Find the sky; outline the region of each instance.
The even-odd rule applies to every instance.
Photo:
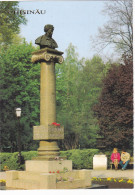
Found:
[[[76,47],[76,51],[79,55],[79,58],[85,57],[86,58],[90,58],[97,52],[92,49],[91,36],[95,36],[98,32],[98,28],[103,26],[107,20],[107,17],[101,14],[101,12],[104,6],[105,1],[19,1],[19,8],[25,10],[45,10],[46,14],[27,14],[25,15],[28,21],[26,25],[21,25],[21,36],[25,38],[27,42],[32,42],[35,46],[35,39],[40,36],[44,34],[44,27],[46,24],[50,24],[54,25],[54,29],[53,38],[57,42],[58,46],[58,50],[65,52],[71,42]]]

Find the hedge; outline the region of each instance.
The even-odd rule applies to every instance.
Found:
[[[24,170],[24,164],[20,166],[19,165],[17,161],[18,161],[18,152],[14,152],[16,153],[0,153],[0,170],[5,170],[5,167],[7,167],[7,169],[12,170],[17,170],[21,169]],[[30,160],[33,158],[31,157],[37,156],[37,151],[31,151],[27,152],[23,152],[21,153],[24,158],[24,160]]]
[[[93,165],[93,157],[94,155],[99,153],[99,150],[97,149],[81,149],[83,150],[76,149],[73,150],[61,151],[60,154],[60,156],[65,156],[68,158],[66,159],[72,160],[74,170],[75,169],[92,169]],[[9,170],[17,170],[21,169],[24,170],[24,164],[20,166],[19,165],[17,161],[18,159],[18,152],[14,152],[16,153],[0,153],[0,169],[3,170],[5,169],[5,165]],[[33,158],[31,157],[37,156],[37,151],[31,151],[27,152],[23,152],[21,153],[24,158],[24,160],[30,160]]]
[[[97,149],[86,149],[78,150],[80,149],[76,149],[72,150],[62,151],[60,152],[61,154],[61,156],[67,156],[67,159],[72,160],[73,165],[73,169],[92,169],[93,167],[93,157],[94,155],[99,153],[99,150]]]

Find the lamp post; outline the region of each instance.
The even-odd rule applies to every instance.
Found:
[[[17,136],[18,144],[18,153],[19,151],[18,156],[18,161],[20,165],[21,163],[21,141],[20,128],[20,122],[21,112],[21,108],[16,108],[16,114],[18,121],[18,138]]]

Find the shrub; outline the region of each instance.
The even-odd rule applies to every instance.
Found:
[[[22,156],[24,157],[24,160],[31,160],[33,158],[31,157],[36,157],[37,155],[37,151],[30,151],[28,152],[22,152]]]
[[[4,170],[6,166],[9,170],[13,170],[24,169],[24,164],[20,166],[18,162],[17,163],[18,159],[18,152],[14,152],[16,153],[0,153],[0,170]],[[24,158],[24,160],[30,160],[33,158],[31,157],[37,156],[37,152],[35,151],[31,151],[29,152],[23,152],[21,153]]]
[[[64,151],[59,152],[61,153],[61,156],[67,156],[67,159],[72,160],[74,170],[75,169],[92,169],[93,167],[93,157],[94,155],[99,153],[99,150],[97,149],[86,149],[78,150],[80,149],[76,149],[72,150]]]
[[[0,153],[0,170],[4,170],[4,167],[8,166],[6,167],[10,168],[9,167],[7,163],[11,157],[12,155],[12,153]]]

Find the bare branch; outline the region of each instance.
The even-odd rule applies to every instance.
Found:
[[[102,47],[102,50],[106,47],[110,45],[114,45],[117,51],[119,48],[119,52],[123,53],[125,52],[129,52],[129,50],[131,55],[132,55],[133,49],[133,9],[132,0],[115,0],[111,2],[107,2],[103,11],[104,14],[109,16],[109,19],[107,23],[101,28],[99,28],[99,30],[98,35],[97,35],[95,40],[93,39],[94,46],[96,47],[100,47],[100,51]]]

